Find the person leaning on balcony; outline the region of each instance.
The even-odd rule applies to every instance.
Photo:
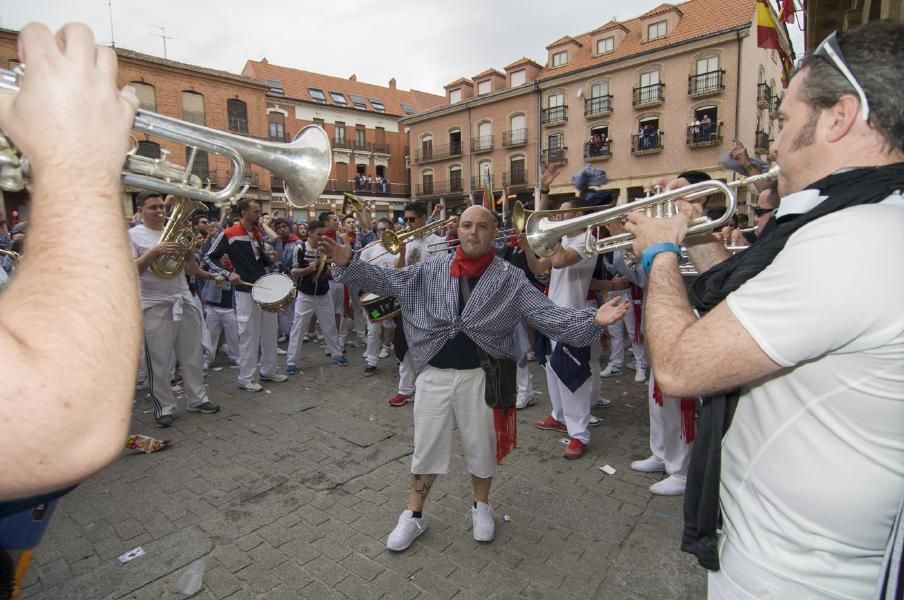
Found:
[[[139,102],[132,87],[116,88],[117,58],[111,49],[96,45],[91,29],[81,24],[66,24],[55,36],[45,24],[32,23],[22,28],[18,39],[20,59],[29,67],[18,79],[19,92],[0,92],[0,128],[30,161],[31,198],[28,238],[28,254],[0,298],[0,378],[6,385],[0,401],[0,498],[10,500],[67,488],[89,477],[119,456],[128,431],[141,333],[138,285],[123,219],[120,195],[122,161],[129,147],[128,136]],[[92,234],[71,236],[64,244],[56,243],[59,232],[67,227],[73,210],[79,214],[79,224]],[[65,371],[65,377],[47,376]]]
[[[899,261],[904,254],[904,101],[904,25],[874,22],[830,37],[805,58],[793,76],[779,110],[780,128],[774,146],[781,200],[773,232],[743,252],[730,256],[715,236],[694,236],[685,244],[699,274],[687,292],[678,268],[679,248],[697,206],[685,205],[673,219],[654,219],[632,212],[625,227],[635,235],[634,250],[650,272],[645,317],[652,365],[663,393],[678,396],[708,395],[702,404],[685,499],[685,527],[682,546],[709,570],[709,599],[807,598],[812,599],[897,598],[882,563],[901,572],[901,539],[890,536],[904,496],[904,310],[904,272]],[[869,290],[854,297],[838,293],[839,273],[843,273],[845,290]],[[890,588],[878,595],[880,577]]]

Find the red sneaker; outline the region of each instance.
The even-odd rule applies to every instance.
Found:
[[[404,406],[406,404],[413,401],[413,397],[409,395],[397,394],[388,400],[389,405],[396,407]]]
[[[566,447],[563,454],[565,459],[576,459],[581,457],[585,451],[586,445],[577,439],[572,438]]]
[[[567,428],[565,424],[555,419],[551,415],[547,415],[544,419],[535,422],[535,427],[542,430],[549,430],[567,433]]]

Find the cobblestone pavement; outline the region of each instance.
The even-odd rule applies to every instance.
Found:
[[[211,370],[207,379],[211,399],[223,405],[219,415],[180,413],[172,429],[156,429],[148,404],[139,393],[133,411],[132,431],[174,440],[173,447],[152,455],[125,452],[121,459],[61,500],[41,546],[36,550],[22,596],[29,599],[182,599],[175,585],[184,568],[197,559],[205,560],[204,586],[195,599],[334,599],[371,600],[572,599],[659,600],[705,598],[705,576],[690,555],[680,553],[681,498],[653,497],[646,488],[659,477],[630,471],[629,462],[648,455],[648,422],[645,386],[633,383],[633,370],[621,378],[604,380],[602,394],[614,401],[612,407],[594,411],[605,423],[593,430],[588,452],[581,460],[563,460],[562,434],[536,430],[531,424],[549,411],[542,370],[533,364],[538,403],[519,413],[519,447],[502,464],[491,495],[497,518],[497,538],[490,544],[475,543],[468,528],[471,492],[457,437],[450,474],[436,482],[425,510],[430,528],[408,551],[396,555],[385,550],[385,541],[406,501],[412,438],[411,405],[394,409],[385,402],[396,391],[395,359],[384,359],[376,376],[363,378],[361,349],[349,349],[350,367],[338,367],[314,344],[304,345],[304,374],[283,383],[267,383],[265,392],[250,394],[235,387],[235,369]],[[147,554],[123,566],[116,557],[139,545]],[[618,470],[612,477],[599,471],[606,463]]]

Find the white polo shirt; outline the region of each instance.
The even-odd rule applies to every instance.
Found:
[[[734,420],[723,442],[721,490],[725,537],[721,555],[733,557],[713,576],[741,580],[755,570],[765,589],[780,589],[784,579],[813,590],[813,598],[870,598],[897,506],[904,493],[904,217],[904,198],[895,194],[879,204],[856,206],[824,217],[797,230],[770,266],[726,298],[732,312],[770,358],[787,369],[743,391]],[[812,193],[803,200],[813,205]]]
[[[588,291],[596,264],[596,257],[586,253],[585,242],[588,232],[584,232],[574,235],[562,237],[562,244],[564,248],[573,248],[581,257],[581,261],[564,268],[555,268],[551,270],[548,296],[551,301],[559,306],[574,308],[583,308],[587,306]]]

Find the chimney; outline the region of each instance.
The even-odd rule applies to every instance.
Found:
[[[356,74],[352,74],[349,78],[350,81],[357,81],[357,79]]]
[[[392,89],[396,89],[396,83],[397,83],[395,78],[391,78],[389,81],[389,88]]]
[[[265,56],[260,62],[263,64],[269,64],[268,60]]]

